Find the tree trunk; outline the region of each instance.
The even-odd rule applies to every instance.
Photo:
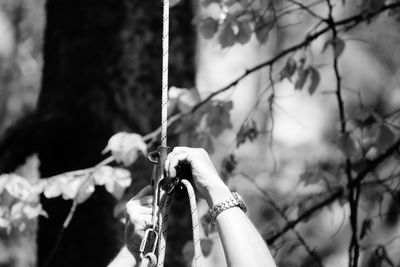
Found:
[[[101,152],[112,134],[121,130],[145,133],[155,128],[159,122],[161,62],[161,26],[162,18],[160,1],[70,0],[49,0],[47,4],[47,28],[45,34],[44,65],[42,88],[38,103],[36,120],[43,124],[38,131],[36,147],[39,153],[42,178],[63,172],[92,166],[101,160]],[[79,206],[51,261],[49,266],[105,266],[116,253],[122,240],[117,221],[113,216],[114,198],[99,187],[91,198]],[[171,14],[171,39],[177,31],[187,31],[189,35],[183,34],[171,43],[171,83],[179,86],[193,84],[193,36],[190,22],[191,18],[190,5],[177,6]],[[39,267],[46,261],[55,245],[58,234],[72,204],[61,199],[42,199],[44,208],[49,214],[49,219],[41,218],[39,228]],[[149,171],[144,171],[143,179],[148,180]],[[135,179],[140,179],[135,169]]]

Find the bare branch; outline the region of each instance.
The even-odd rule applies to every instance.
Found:
[[[295,227],[299,223],[308,218],[316,212],[325,207],[329,205],[335,201],[344,194],[344,188],[339,188],[329,196],[329,197],[313,206],[311,208],[304,212],[295,219],[287,222],[287,224],[280,230],[272,236],[266,239],[268,244],[273,244],[275,241],[289,230]],[[398,150],[400,145],[400,139],[399,139],[383,153],[372,161],[368,162],[367,166],[358,173],[352,181],[349,186],[353,187],[359,185],[367,175],[369,173],[374,170],[385,160]]]

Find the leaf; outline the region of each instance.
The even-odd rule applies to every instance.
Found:
[[[379,127],[376,143],[376,146],[379,152],[383,152],[393,144],[394,142],[395,137],[393,132],[392,131],[387,125],[383,124]]]
[[[295,72],[297,68],[297,66],[296,62],[293,58],[289,57],[285,65],[281,71],[280,72],[280,80],[287,78],[289,81]]]
[[[195,105],[199,103],[201,99],[199,94],[197,90],[195,89],[189,89],[191,90],[186,89],[186,91],[181,94],[178,100],[178,110],[181,112],[186,113],[190,111]]]
[[[273,22],[265,19],[261,19],[256,22],[254,31],[257,39],[260,43],[265,43],[268,39],[269,34],[273,26]]]
[[[256,122],[253,120],[249,121],[251,122],[247,122],[241,125],[241,126],[238,133],[237,132],[236,142],[236,146],[238,147],[242,144],[246,142],[248,140],[252,142],[258,137],[259,131],[258,131]]]
[[[322,180],[321,175],[321,173],[320,172],[306,171],[300,175],[300,181],[302,181],[304,182],[306,186],[311,184],[315,184]]]
[[[11,226],[10,215],[9,217],[10,212],[8,207],[0,206],[0,229],[3,228],[9,230],[7,231],[11,230]]]
[[[235,170],[237,165],[237,161],[234,154],[232,153],[230,154],[224,158],[221,165],[221,175],[224,179],[225,180],[232,175]]]
[[[108,166],[103,166],[97,169],[93,174],[93,178],[96,185],[104,185],[107,191],[112,194],[118,199],[122,199],[121,198],[126,188],[130,186],[132,179],[129,171],[125,169],[119,168],[115,168]]]
[[[331,39],[327,40],[323,47],[322,52],[325,52],[327,49],[330,44],[334,49],[334,54],[335,58],[339,58],[340,56],[343,52],[345,48],[345,41],[338,37],[335,39]]]
[[[359,127],[367,127],[377,122],[376,117],[375,117],[373,112],[369,110],[363,109],[358,109],[351,114],[352,119],[356,124]]]
[[[195,147],[201,147],[206,150],[209,154],[213,154],[215,152],[213,142],[210,135],[206,132],[199,132],[195,134],[192,142],[192,146]]]
[[[353,156],[357,153],[357,149],[355,140],[353,138],[350,134],[351,133],[344,133],[346,134],[341,134],[338,139],[338,147],[342,152],[345,156],[345,157],[349,158]]]
[[[218,21],[210,17],[207,17],[200,20],[198,28],[199,30],[202,34],[205,39],[211,39],[217,31],[218,29]]]
[[[237,23],[238,27],[238,32],[236,36],[236,41],[243,45],[249,42],[250,38],[251,40],[252,30],[249,22],[241,21]]]
[[[134,133],[121,132],[114,135],[110,138],[106,147],[103,151],[104,154],[110,150],[116,162],[120,163],[122,162],[125,166],[129,166],[136,160],[139,155],[139,151],[143,154],[147,154],[147,146],[143,139],[141,135]]]
[[[378,11],[385,5],[385,0],[363,0],[361,4],[361,6],[364,12],[371,13]]]
[[[71,179],[66,183],[62,189],[62,197],[67,200],[70,199],[76,199],[77,203],[81,203],[88,199],[94,191],[95,189],[92,181],[89,177],[89,173],[87,176],[75,177]]]
[[[200,244],[202,252],[203,255],[207,257],[211,253],[213,245],[213,240],[209,238],[205,238],[207,239],[202,239],[200,240]]]
[[[232,105],[233,105],[232,101],[225,102],[221,102],[219,101],[213,104],[208,111],[208,113],[206,119],[207,125],[209,128],[210,132],[214,137],[218,137],[224,130],[232,128],[232,125],[230,119],[230,115],[229,111],[232,109]]]
[[[223,28],[219,36],[219,42],[222,48],[225,48],[233,46],[235,44],[236,38],[235,34],[232,28],[230,23],[226,23]]]
[[[361,227],[360,238],[361,239],[363,239],[368,233],[369,231],[370,233],[373,224],[373,220],[372,222],[371,218],[366,218],[363,222]]]
[[[20,200],[28,202],[36,200],[38,198],[38,194],[40,194],[40,189],[37,193],[37,188],[30,182],[26,179],[22,177],[15,174],[10,174],[7,176],[2,176],[5,177],[5,178],[3,186],[5,190],[7,190],[10,195]]]
[[[305,69],[301,66],[302,67],[298,68],[298,75],[297,79],[295,83],[295,90],[301,90],[303,88],[309,74],[309,68]]]
[[[316,90],[320,82],[320,74],[318,70],[317,70],[313,67],[309,67],[309,73],[311,81],[308,91],[309,91],[310,95],[314,95],[313,94]]]

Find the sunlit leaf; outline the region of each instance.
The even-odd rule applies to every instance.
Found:
[[[147,154],[147,146],[143,139],[141,135],[134,133],[121,132],[114,135],[110,138],[106,147],[103,152],[111,151],[114,158],[117,162],[122,162],[125,166],[129,166],[136,160],[139,155],[139,151],[143,154]]]
[[[309,73],[311,82],[309,86],[308,90],[311,96],[314,93],[319,85],[320,81],[320,74],[318,70],[313,67],[309,67]]]
[[[39,188],[39,192],[37,192],[37,188],[30,182],[26,179],[22,177],[15,174],[10,174],[7,176],[7,180],[3,180],[4,184],[4,189],[8,191],[9,194],[16,198],[27,202],[32,201],[37,199],[38,193],[41,193]]]
[[[10,212],[8,208],[9,207],[1,206],[0,207],[0,228],[3,228],[9,230],[11,229]]]
[[[203,255],[206,257],[211,253],[213,247],[214,241],[213,243],[213,239],[208,238],[206,239],[201,239],[200,242],[201,250]]]
[[[221,32],[219,36],[219,42],[222,48],[225,48],[230,47],[234,45],[236,41],[236,37],[234,32],[230,24],[228,23],[226,23],[223,27]]]
[[[103,166],[97,169],[93,174],[93,178],[96,185],[104,185],[107,191],[113,194],[117,199],[121,198],[126,188],[130,186],[132,179],[129,171],[125,169],[119,168],[115,168],[108,166]]]
[[[294,59],[290,57],[287,61],[285,65],[281,71],[280,72],[280,80],[282,80],[286,78],[290,80],[293,75],[295,72],[297,68],[297,64],[295,60]]]
[[[204,37],[204,38],[208,39],[212,38],[217,31],[218,29],[218,21],[210,17],[207,17],[200,20],[198,28]]]
[[[378,150],[378,151],[383,152],[394,143],[395,138],[394,134],[390,128],[387,125],[383,124],[379,127],[376,143],[376,146]]]
[[[197,90],[195,89],[189,89],[191,90],[186,89],[186,91],[182,94],[180,96],[178,100],[178,108],[180,112],[186,113],[190,111],[200,100],[200,96]]]
[[[356,143],[354,139],[350,134],[351,133],[344,133],[346,134],[341,134],[338,139],[338,147],[347,158],[349,158],[357,154],[357,148]]]
[[[88,176],[77,177],[73,177],[67,180],[62,189],[62,197],[67,200],[70,199],[74,199],[79,196],[79,203],[83,202],[85,200],[94,192],[94,188],[92,184],[92,183],[89,182],[89,174],[86,175]]]
[[[238,32],[236,36],[236,40],[241,44],[245,44],[251,39],[252,31],[251,27],[249,22],[241,21],[237,23],[238,27]]]

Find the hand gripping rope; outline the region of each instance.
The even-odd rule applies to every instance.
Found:
[[[147,229],[139,250],[141,260],[139,266],[142,267],[163,267],[164,263],[167,239],[168,221],[170,211],[170,207],[178,186],[186,188],[189,198],[191,211],[194,249],[194,257],[193,261],[195,267],[200,267],[200,263],[201,253],[198,215],[195,194],[191,183],[186,179],[190,178],[179,175],[174,179],[164,176],[164,163],[168,153],[169,148],[167,145],[167,126],[168,86],[169,26],[169,0],[163,0],[163,24],[162,47],[162,96],[161,119],[161,144],[156,151],[152,152],[148,155],[149,160],[155,164],[153,170],[151,181],[153,188],[154,198],[152,210],[152,227]],[[183,172],[177,171],[178,174]]]

